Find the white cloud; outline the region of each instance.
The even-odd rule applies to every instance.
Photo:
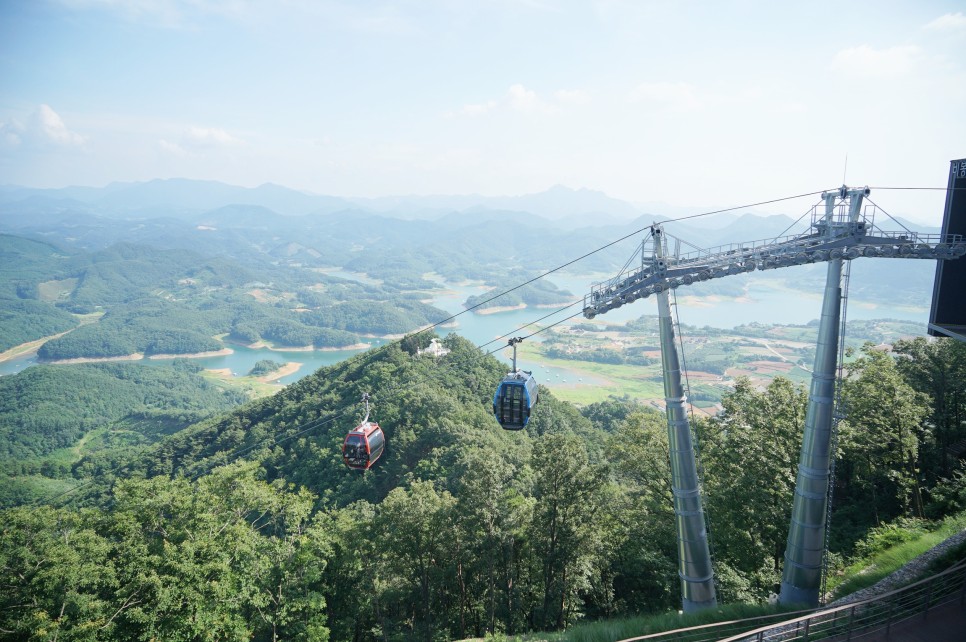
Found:
[[[966,15],[960,12],[946,14],[932,21],[924,26],[924,29],[940,31],[945,31],[966,30]]]
[[[24,127],[18,120],[12,120],[7,122],[0,122],[0,143],[7,147],[17,147],[22,143],[25,131]]]
[[[241,144],[243,141],[231,135],[223,129],[219,128],[206,128],[193,126],[186,131],[183,137],[183,143],[195,147],[220,147]]]
[[[694,87],[688,83],[680,81],[675,83],[668,82],[646,83],[640,84],[630,93],[629,100],[634,103],[644,103],[655,106],[676,109],[693,110],[701,107],[701,102]]]
[[[41,104],[38,109],[31,116],[27,129],[45,143],[67,146],[75,146],[83,144],[86,138],[69,130],[60,116],[49,106],[45,104]]]
[[[244,144],[243,140],[231,135],[225,130],[220,128],[191,126],[182,131],[180,138],[176,141],[166,138],[158,139],[157,144],[158,149],[167,154],[182,157],[202,157],[206,152],[236,147]]]
[[[256,28],[276,19],[281,15],[301,23],[315,23],[347,32],[374,35],[397,35],[410,36],[419,34],[419,25],[407,11],[390,2],[346,2],[342,0],[284,0],[276,2],[267,2],[263,0],[54,0],[69,9],[76,11],[98,11],[118,16],[122,20],[170,29],[191,30],[201,28],[206,19],[219,18]]]
[[[586,92],[582,90],[559,90],[554,93],[554,97],[560,102],[565,104],[582,105],[590,102],[590,95]]]
[[[73,10],[101,10],[119,13],[124,19],[134,22],[142,21],[168,27],[181,26],[184,20],[183,9],[179,0],[60,0],[60,3]]]
[[[5,122],[0,121],[0,141],[4,146],[9,148],[23,146],[30,148],[69,147],[78,147],[84,144],[87,139],[83,136],[69,129],[62,118],[48,105],[42,104],[28,116],[25,123],[13,118]]]
[[[413,35],[419,32],[416,25],[396,7],[391,5],[376,7],[360,4],[358,9],[350,2],[340,8],[341,17],[346,27],[354,31],[371,34],[382,35]],[[334,12],[335,7],[328,7],[330,14]]]
[[[188,154],[186,150],[178,144],[163,139],[158,140],[158,147],[164,152],[178,156],[184,156]]]
[[[510,107],[514,110],[526,113],[552,113],[556,111],[556,108],[543,102],[535,92],[526,88],[521,84],[518,83],[511,86],[507,93]]]
[[[76,11],[98,10],[113,13],[130,22],[145,23],[160,27],[181,29],[194,27],[199,18],[210,15],[223,17],[240,21],[252,18],[254,11],[258,8],[258,4],[249,0],[58,0],[63,6]]]
[[[849,75],[873,77],[882,77],[903,75],[911,71],[915,66],[921,55],[921,51],[918,46],[910,45],[899,46],[883,49],[875,49],[867,45],[863,45],[839,51],[835,56],[831,65],[833,70]]]
[[[528,89],[519,82],[510,86],[503,98],[479,103],[465,104],[456,112],[451,111],[444,114],[447,119],[461,116],[473,118],[483,116],[496,110],[508,108],[513,111],[531,114],[550,114],[559,112],[559,108],[542,100],[535,91]],[[555,97],[562,102],[562,98],[569,98],[571,102],[577,102],[583,92],[556,92]]]
[[[490,100],[485,103],[475,104],[469,104],[465,105],[461,108],[460,113],[466,116],[474,117],[483,115],[491,111],[497,107],[497,101]]]

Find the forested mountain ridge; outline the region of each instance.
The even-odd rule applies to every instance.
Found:
[[[133,354],[189,354],[223,349],[219,334],[244,344],[264,340],[287,346],[341,347],[357,343],[359,334],[383,335],[401,333],[448,316],[445,312],[419,301],[420,295],[401,292],[380,285],[362,284],[314,272],[276,266],[267,261],[253,261],[243,265],[233,259],[181,249],[164,250],[125,242],[92,253],[57,249],[47,244],[4,234],[0,238],[0,254],[4,257],[2,299],[9,304],[0,315],[4,349],[75,328],[79,321],[67,313],[84,314],[103,312],[103,318],[43,344],[38,355],[47,360],[127,356]]]
[[[582,618],[603,618],[679,607],[665,416],[617,399],[578,410],[544,390],[530,425],[521,433],[503,432],[490,414],[491,393],[506,367],[453,334],[442,340],[452,353],[438,360],[413,355],[428,335],[409,338],[317,372],[275,395],[190,427],[138,453],[83,460],[74,469],[95,481],[73,495],[88,509],[25,507],[0,512],[0,624],[5,630],[74,636],[92,630],[87,639],[190,638],[200,635],[316,639],[450,639],[565,627]],[[855,363],[846,393],[855,411],[842,426],[831,545],[835,555],[848,555],[872,528],[900,517],[920,519],[966,508],[962,462],[950,458],[945,445],[966,437],[962,423],[966,358],[962,343],[915,341],[897,343],[898,358],[869,347]],[[720,417],[694,423],[703,455],[706,497],[720,598],[727,601],[765,599],[780,575],[807,392],[779,377],[764,391],[739,380]],[[374,396],[373,416],[386,430],[389,449],[373,470],[362,474],[343,468],[338,453],[344,433],[362,417],[358,397],[366,390]]]
[[[524,436],[500,431],[492,415],[492,393],[507,368],[493,358],[481,356],[477,348],[464,339],[452,334],[441,341],[452,352],[440,360],[415,356],[415,346],[428,344],[431,333],[425,333],[407,341],[408,352],[398,343],[370,351],[303,378],[271,397],[255,401],[225,415],[201,423],[168,438],[125,466],[135,473],[195,476],[204,473],[239,452],[263,465],[268,473],[302,485],[338,507],[363,499],[379,502],[390,489],[418,480],[455,481],[447,476],[457,460],[454,450],[481,448],[520,465],[529,455],[530,442]],[[383,425],[390,444],[378,467],[363,476],[341,465],[341,446],[346,432],[360,421],[363,413],[360,399],[368,391],[373,399],[372,419]],[[526,431],[532,436],[542,434],[557,422],[574,432],[587,435],[593,427],[570,405],[558,401],[545,390],[540,407]]]

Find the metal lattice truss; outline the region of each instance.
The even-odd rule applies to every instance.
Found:
[[[725,245],[707,249],[699,249],[680,239],[664,233],[661,224],[655,224],[629,261],[629,266],[640,253],[640,268],[622,270],[616,277],[593,285],[589,294],[584,297],[583,315],[588,319],[655,293],[702,281],[758,270],[765,270],[839,259],[851,260],[861,257],[889,257],[943,260],[959,258],[966,254],[966,239],[961,235],[922,234],[905,229],[901,231],[883,231],[875,225],[875,214],[882,210],[869,204],[858,217],[851,215],[844,188],[841,194],[842,201],[833,207],[812,206],[810,230],[800,235]],[[662,252],[655,252],[654,243],[662,243]]]

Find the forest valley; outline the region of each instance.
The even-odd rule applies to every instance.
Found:
[[[489,410],[493,391],[507,367],[454,334],[441,341],[452,352],[436,360],[415,355],[434,336],[426,332],[318,371],[276,394],[193,424],[148,446],[105,451],[75,463],[73,473],[86,484],[62,497],[41,499],[3,510],[0,520],[0,633],[11,640],[436,640],[564,629],[582,619],[600,619],[680,608],[665,416],[617,397],[577,409],[544,389],[525,432],[502,432]],[[839,424],[831,537],[832,562],[843,564],[868,537],[898,520],[933,520],[966,508],[966,345],[946,340],[899,340],[891,353],[865,346],[849,364],[844,389],[848,417]],[[780,580],[808,391],[780,376],[762,390],[741,378],[723,400],[724,411],[712,419],[695,419],[719,596],[723,602],[764,602]],[[386,431],[388,450],[373,470],[363,474],[345,469],[340,460],[341,440],[361,417],[358,401],[364,391],[373,394],[373,417]]]

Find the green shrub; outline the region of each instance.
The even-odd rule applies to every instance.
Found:
[[[856,546],[856,556],[862,558],[869,558],[897,545],[917,539],[929,531],[928,524],[923,520],[911,518],[900,518],[894,522],[872,528],[866,536]]]

